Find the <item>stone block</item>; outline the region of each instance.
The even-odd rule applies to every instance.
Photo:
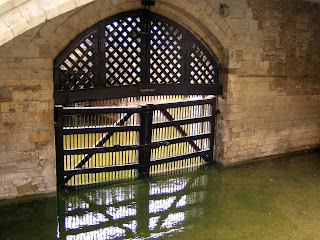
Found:
[[[50,45],[46,44],[41,44],[39,47],[39,56],[42,58],[47,58],[51,56],[51,52],[50,49],[51,51]]]
[[[10,195],[9,188],[7,187],[0,187],[0,199],[5,199],[9,197]]]
[[[47,183],[46,186],[46,191],[49,192],[53,192],[57,190],[56,183],[56,181],[51,181]]]
[[[9,162],[0,165],[0,174],[4,174],[11,173],[15,172],[17,169],[17,167],[15,163],[11,162],[10,163],[10,159],[8,159]]]
[[[32,185],[18,186],[16,187],[17,191],[17,194],[21,196],[25,195],[36,194],[38,191],[38,185],[36,184]]]
[[[54,130],[54,126],[52,121],[51,123],[50,119],[48,122],[36,123],[35,122],[32,126],[32,130],[35,131],[52,131]]]
[[[11,28],[8,27],[2,19],[0,19],[0,46],[14,38],[14,35],[12,31],[11,32]]]
[[[41,142],[40,137],[40,131],[35,131],[37,132],[29,132],[28,135],[28,142],[31,143]]]
[[[41,91],[40,100],[52,100],[53,98],[53,91],[51,90],[43,90]]]
[[[12,163],[17,164],[17,162],[21,162],[25,160],[26,158],[25,159],[26,155],[25,152],[9,152],[7,155],[7,161],[8,163]]]
[[[46,58],[45,61],[45,65],[44,69],[47,70],[49,70],[52,74],[53,70],[53,59],[51,58]]]
[[[59,13],[62,14],[70,11],[76,8],[76,5],[74,0],[54,0],[57,4],[59,9]]]
[[[13,133],[12,136],[14,140],[14,144],[18,144],[17,145],[28,143],[28,135],[23,132],[19,132],[17,133]]]
[[[44,22],[46,18],[46,15],[43,9],[36,0],[31,0],[27,2],[26,2],[18,7],[20,12],[23,17],[27,21],[29,26],[30,26],[29,29],[38,25]]]
[[[52,132],[50,131],[40,131],[40,142],[46,142],[51,140]]]
[[[17,146],[17,151],[22,152],[26,152],[31,151],[35,149],[35,144],[33,143],[19,143]],[[24,133],[24,134],[26,137],[28,136]]]
[[[48,20],[53,18],[59,15],[59,11],[58,4],[54,1],[50,1],[40,0],[39,2],[41,7],[42,7],[46,15],[46,17]]]
[[[13,101],[12,100],[12,93],[10,89],[7,85],[3,85],[1,86],[0,87],[0,103],[5,102]]]

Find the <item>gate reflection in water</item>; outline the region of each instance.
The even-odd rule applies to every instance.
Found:
[[[80,191],[59,194],[59,199],[57,237],[61,239],[114,239],[118,238],[125,239],[144,239],[157,238],[170,235],[183,230],[187,222],[196,220],[203,214],[205,205],[201,204],[207,197],[205,189],[208,182],[208,176],[191,173],[173,177],[162,178],[158,181],[157,178],[118,185],[113,185],[98,189],[87,189]]]

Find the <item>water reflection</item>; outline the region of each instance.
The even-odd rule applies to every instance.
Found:
[[[57,202],[56,195],[31,197],[33,198],[0,201],[0,239],[52,239],[57,236],[61,239],[179,239],[187,240],[242,239],[252,240],[263,239],[320,239],[320,209],[319,205],[320,187],[320,151],[311,153],[295,155],[224,169],[208,168],[182,174],[175,177],[162,177],[88,190],[58,194],[58,219],[57,215]]]
[[[146,239],[157,238],[177,232],[183,231],[186,221],[198,218],[204,213],[202,203],[208,195],[205,189],[208,182],[208,175],[191,175],[187,177],[183,176],[158,180],[152,179],[113,187],[111,186],[99,189],[84,190],[80,192],[75,192],[59,194],[59,208],[57,232],[57,237],[60,239],[76,240],[85,239],[114,239],[118,238],[133,239]]]

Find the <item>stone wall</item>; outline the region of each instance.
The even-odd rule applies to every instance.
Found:
[[[266,0],[226,0],[222,2],[215,0],[158,0],[153,10],[178,22],[198,36],[218,57],[222,65],[222,73],[221,80],[224,86],[224,95],[218,99],[221,113],[217,122],[216,147],[216,159],[220,162],[226,164],[254,158],[319,147],[320,143],[320,52],[320,5],[299,0],[270,1]],[[19,15],[8,14],[11,5],[0,5],[0,25],[4,22],[9,29],[16,22],[20,30],[16,32],[15,37],[0,47],[0,198],[5,198],[54,191],[56,187],[54,141],[53,60],[74,38],[84,30],[103,19],[120,12],[141,8],[140,1],[130,0],[99,0],[91,1],[56,1],[51,5],[50,14],[43,17],[40,13],[37,19],[30,13],[29,22],[19,25]],[[19,7],[24,9],[21,4],[26,4],[34,1],[21,1]]]
[[[320,45],[318,40],[320,36],[320,9],[319,5],[302,1],[274,1],[252,0],[247,2],[253,18],[248,23],[248,28],[237,26],[245,32],[236,37],[241,41],[231,44],[233,49],[230,55],[230,59],[224,98],[221,105],[224,114],[219,121],[222,126],[219,130],[218,139],[218,160],[225,164],[255,158],[319,147],[320,139]]]

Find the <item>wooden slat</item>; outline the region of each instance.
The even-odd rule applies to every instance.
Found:
[[[204,122],[207,122],[211,120],[212,116],[207,116],[209,117],[194,118],[190,119],[174,120],[168,122],[154,123],[152,126],[153,129],[160,128],[175,126],[179,126],[188,124]]]
[[[72,169],[68,170],[64,170],[64,172],[65,176],[70,177],[74,176],[73,175],[90,173],[94,173],[109,172],[126,170],[137,169],[139,165],[138,163],[134,163],[130,164],[118,165],[110,166],[98,167],[90,168]]]
[[[140,107],[114,107],[109,106],[105,107],[64,107],[63,110],[63,114],[66,115],[86,115],[99,114],[118,113],[136,113],[140,111]]]
[[[174,121],[174,117],[165,109],[162,109],[160,110],[165,117],[170,121]],[[175,126],[175,127],[179,133],[183,136],[188,136],[188,135],[183,128],[179,125]],[[202,149],[193,141],[189,141],[189,143],[193,149],[197,150],[195,151],[199,151]],[[207,156],[203,156],[203,159],[206,161],[208,161],[208,157]]]
[[[159,164],[172,162],[182,160],[191,158],[198,157],[198,156],[203,157],[209,154],[211,152],[208,150],[206,151],[200,151],[198,152],[185,154],[181,155],[177,155],[169,157],[162,158],[156,159],[154,159],[150,161],[150,165],[155,165]]]
[[[208,104],[212,104],[215,99],[216,98],[212,98],[208,99],[194,100],[180,102],[164,103],[156,103],[152,105],[153,109],[158,110],[163,109],[174,108],[190,106],[194,106]]]
[[[63,130],[63,134],[65,135],[80,134],[99,133],[105,133],[110,132],[108,133],[121,132],[134,131],[138,131],[140,130],[140,126],[114,126],[98,127],[94,127],[88,126],[90,127],[78,127],[74,128],[70,127],[64,127]]]
[[[179,143],[184,142],[188,142],[200,139],[210,138],[208,137],[212,136],[208,133],[209,134],[201,134],[192,136],[180,137],[175,138],[171,139],[167,139],[159,141],[153,142],[150,145],[151,148],[156,148],[167,145]]]
[[[93,147],[101,147],[111,138],[114,133],[112,132],[105,133],[96,143],[95,143]],[[73,167],[76,168],[80,168],[85,165],[85,163],[89,161],[94,154],[86,154],[85,157],[84,157]],[[134,114],[132,113],[127,113],[121,118],[117,120],[115,124],[118,125],[122,125]],[[66,176],[65,181],[66,184],[71,177],[70,176]]]
[[[138,145],[125,145],[119,146],[121,145],[114,145],[116,146],[108,147],[104,147],[88,148],[70,149],[65,149],[64,152],[65,155],[71,155],[84,154],[93,155],[99,153],[116,152],[134,150],[138,150],[142,147]]]
[[[171,85],[169,84],[140,84],[124,86],[106,87],[98,87],[87,89],[80,89],[61,91],[55,91],[54,94],[55,104],[60,104],[64,105],[69,103],[87,101],[101,100],[128,97],[160,95],[222,95],[223,91],[222,85],[220,83],[208,84],[192,84],[184,83]]]

